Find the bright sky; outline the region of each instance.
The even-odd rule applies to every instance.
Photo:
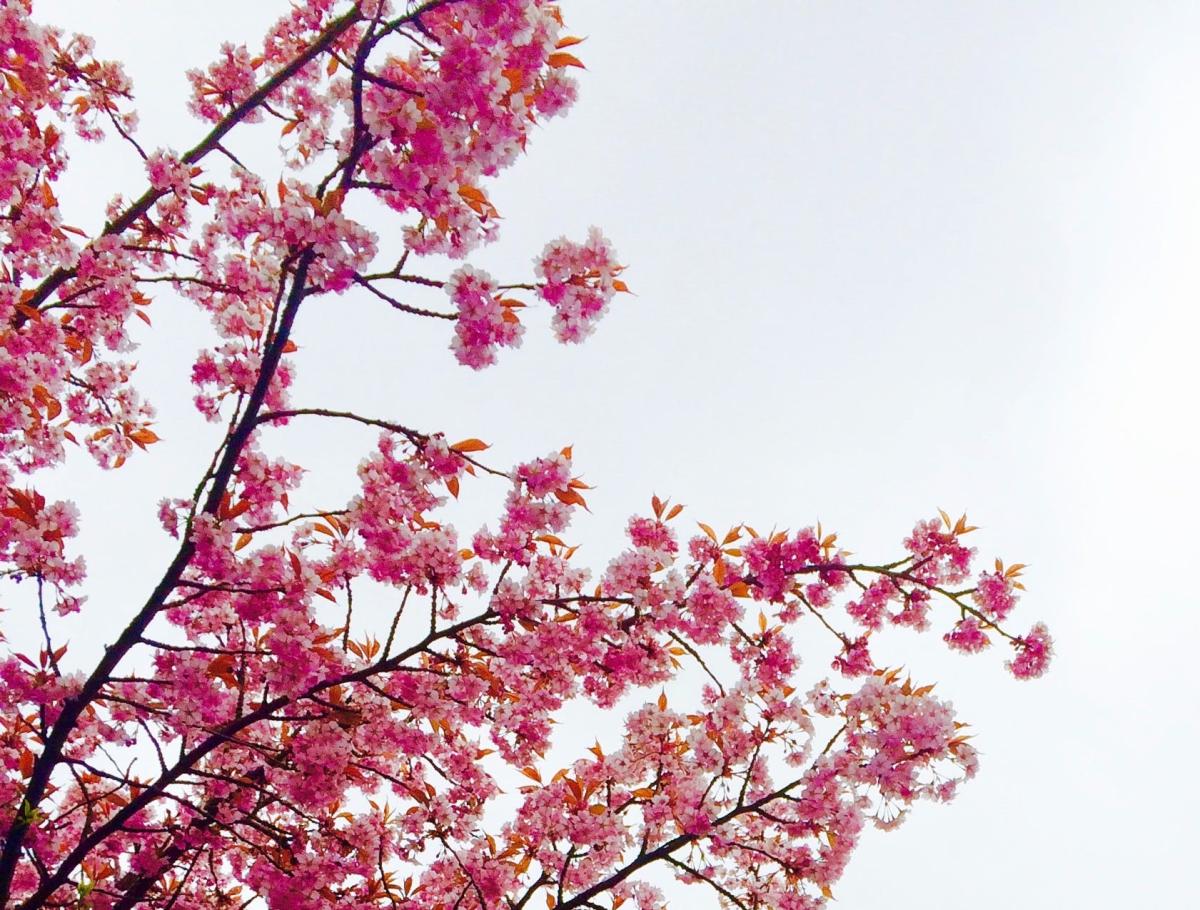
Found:
[[[511,463],[571,443],[589,482],[594,516],[575,529],[593,568],[619,547],[622,524],[656,492],[686,503],[692,519],[796,528],[819,519],[863,557],[892,558],[916,518],[969,509],[982,555],[1031,564],[1016,624],[1049,623],[1060,655],[1048,678],[1019,685],[1002,670],[1000,653],[965,660],[901,631],[886,637],[877,654],[933,682],[975,727],[984,767],[952,806],[921,806],[897,833],[869,835],[837,890],[838,907],[892,910],[1181,906],[1192,886],[1200,797],[1183,779],[1199,745],[1195,660],[1200,604],[1195,588],[1200,449],[1196,418],[1200,213],[1200,5],[1188,2],[750,2],[583,0],[562,4],[572,32],[586,36],[580,102],[567,119],[550,123],[490,193],[505,218],[503,240],[471,260],[507,280],[524,281],[545,240],[600,225],[615,243],[637,297],[621,299],[584,348],[558,348],[535,312],[522,351],[502,353],[501,366],[477,375],[453,364],[444,325],[424,325],[353,296],[317,303],[298,323],[299,404],[348,408],[494,444],[494,461]],[[160,496],[186,496],[217,436],[186,404],[189,363],[205,340],[202,320],[162,293],[144,337],[142,384],[160,406],[163,443],[112,476],[78,464],[47,488],[81,503],[91,582],[86,616],[59,628],[80,661],[113,637],[155,580],[170,546],[153,517]],[[184,69],[208,62],[222,39],[256,41],[283,3],[38,0],[39,16],[96,36],[100,55],[124,59],[137,89],[145,145],[187,148],[203,131],[184,111]],[[312,505],[344,499],[373,436],[288,430],[292,455],[310,469]],[[112,191],[139,192],[144,180],[124,147],[83,149],[60,197],[93,230]]]

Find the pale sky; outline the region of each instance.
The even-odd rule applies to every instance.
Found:
[[[1016,626],[1047,622],[1059,655],[1046,679],[1018,684],[1003,670],[1000,652],[967,659],[947,653],[936,636],[892,632],[873,651],[933,682],[975,728],[983,769],[951,806],[921,805],[896,833],[869,833],[835,894],[842,909],[1174,907],[1191,901],[1200,796],[1184,779],[1200,745],[1194,660],[1200,621],[1196,402],[1200,226],[1200,4],[1188,2],[755,2],[566,0],[569,31],[584,36],[580,102],[566,119],[551,121],[489,193],[504,217],[502,241],[469,260],[506,280],[523,281],[545,240],[600,225],[616,245],[636,297],[622,297],[585,347],[559,348],[535,311],[521,351],[502,351],[499,367],[475,374],[454,364],[445,325],[416,322],[354,295],[315,303],[297,323],[298,404],[347,408],[493,444],[493,462],[512,463],[572,443],[594,514],[573,533],[597,571],[620,546],[622,525],[656,493],[685,502],[693,520],[796,528],[820,519],[863,557],[892,558],[917,517],[968,509],[982,555],[1031,564]],[[205,340],[203,320],[163,292],[143,338],[141,384],[159,406],[162,444],[111,476],[77,462],[43,487],[80,502],[91,599],[84,615],[58,627],[81,662],[114,636],[157,577],[170,545],[153,516],[159,497],[186,495],[218,437],[187,404],[189,363]],[[286,3],[38,0],[38,17],[96,36],[99,55],[124,59],[135,83],[144,145],[187,148],[204,130],[186,114],[184,69],[209,62],[221,40],[256,41]],[[59,194],[75,223],[93,230],[112,191],[139,192],[145,181],[124,147],[85,148]],[[312,506],[344,500],[373,435],[286,430],[291,456],[309,468]],[[709,894],[692,888],[689,902],[709,907]],[[385,240],[399,224],[372,223]]]

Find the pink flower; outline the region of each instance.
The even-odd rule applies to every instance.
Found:
[[[615,293],[625,287],[616,277],[622,269],[616,262],[610,245],[597,228],[592,227],[585,244],[580,245],[563,238],[550,242],[535,263],[535,273],[544,281],[539,291],[540,296],[555,308],[553,327],[558,341],[577,344],[590,335]]]
[[[446,292],[458,308],[455,336],[451,347],[460,363],[477,370],[496,363],[496,347],[518,347],[524,329],[512,310],[503,306],[496,296],[497,289],[494,281],[487,273],[464,266],[451,275],[445,286]]]
[[[1042,623],[1036,623],[1027,635],[1015,639],[1014,646],[1017,650],[1017,655],[1012,661],[1006,662],[1006,666],[1016,679],[1028,680],[1042,676],[1048,668],[1053,652],[1053,642],[1046,626]]]
[[[957,622],[951,631],[943,636],[945,642],[953,649],[965,653],[976,653],[987,647],[990,643],[990,639],[983,630],[976,618],[968,617]]]
[[[1015,605],[1018,599],[1014,593],[1012,580],[1000,572],[986,572],[980,575],[972,597],[977,606],[994,621],[1000,621],[1006,618]]]
[[[191,166],[185,163],[172,153],[161,149],[150,155],[145,164],[151,186],[158,190],[170,191],[178,196],[185,196],[190,188],[191,176]]]
[[[861,637],[845,645],[841,654],[833,660],[832,667],[847,677],[863,676],[873,672],[875,668],[867,647],[867,637]]]

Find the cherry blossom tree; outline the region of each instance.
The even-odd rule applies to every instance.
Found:
[[[259,45],[226,44],[209,68],[188,74],[203,135],[185,151],[142,148],[123,68],[96,56],[92,41],[38,22],[31,0],[0,3],[0,69],[3,73],[0,250],[0,555],[8,585],[21,593],[4,622],[36,622],[41,649],[0,654],[0,905],[7,908],[411,908],[417,910],[661,907],[653,870],[711,890],[726,907],[801,910],[823,906],[868,822],[890,827],[919,799],[946,801],[977,768],[976,754],[948,705],[898,670],[877,667],[868,646],[889,625],[937,631],[953,649],[1012,648],[1007,667],[1019,679],[1041,675],[1052,651],[1044,625],[1020,635],[1004,628],[1020,592],[1020,564],[973,569],[967,518],[920,520],[890,559],[863,562],[820,526],[762,534],[746,523],[720,532],[660,500],[628,523],[628,544],[594,577],[576,561],[567,530],[587,502],[569,447],[509,468],[493,463],[447,407],[444,427],[411,428],[400,415],[358,414],[293,400],[293,323],[309,301],[348,293],[371,295],[406,318],[445,320],[452,358],[478,371],[521,342],[526,322],[545,312],[560,342],[582,342],[625,287],[618,258],[601,231],[548,243],[529,272],[496,277],[465,264],[442,276],[421,265],[466,257],[498,229],[487,184],[522,153],[534,127],[571,106],[580,59],[559,7],[544,0],[296,0]],[[161,452],[152,407],[134,385],[130,323],[169,290],[211,316],[215,340],[191,364],[196,406],[212,424],[213,458],[191,490],[166,490],[158,517],[179,546],[137,611],[87,601],[75,506],[39,493],[39,480],[84,450],[103,467],[128,470]],[[356,495],[342,504],[297,504],[301,467],[280,453],[278,427],[314,421],[372,427],[379,443],[359,464]],[[78,141],[122,142],[145,163],[146,187],[113,199],[96,237],[70,225],[54,190]],[[555,714],[577,699],[611,711],[634,705],[608,737],[558,769],[545,766]],[[119,627],[95,667],[75,667],[62,641],[76,612],[107,610]],[[501,515],[466,539],[444,517],[456,499],[490,484],[508,492]],[[273,184],[238,159],[237,137],[269,130],[287,177]],[[830,651],[803,655],[831,672],[806,693],[794,689],[798,628],[818,630]],[[388,210],[397,227],[385,242],[349,213],[352,199]],[[703,676],[702,691],[667,696],[667,683],[689,672]],[[355,583],[389,595],[355,604]]]

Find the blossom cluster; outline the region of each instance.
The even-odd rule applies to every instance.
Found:
[[[467,267],[459,268],[446,283],[445,290],[457,309],[456,335],[450,347],[460,363],[479,370],[496,362],[496,347],[519,347],[524,328],[511,308],[507,308],[498,296],[496,283],[487,273]]]
[[[588,240],[583,245],[561,238],[548,244],[535,262],[535,273],[542,282],[538,294],[554,308],[553,329],[558,340],[565,343],[580,343],[589,336],[616,292],[628,289],[617,276],[624,268],[617,263],[610,244],[597,227],[589,230]]]

